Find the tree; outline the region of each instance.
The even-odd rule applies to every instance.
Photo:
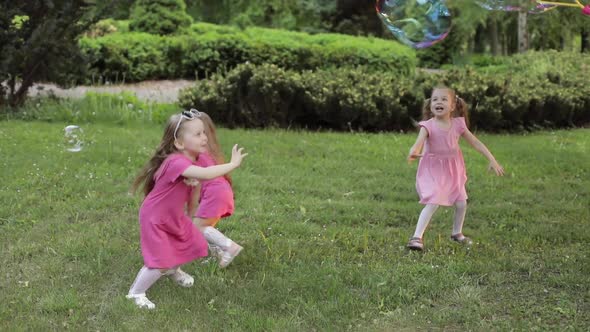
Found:
[[[186,13],[186,3],[182,0],[137,0],[130,16],[131,21],[129,26],[130,30],[135,31],[147,32],[153,34],[165,35],[172,34],[183,28],[189,27],[193,22],[192,17]]]
[[[581,43],[581,52],[583,52],[590,53],[590,28],[586,27],[581,27],[580,31]]]
[[[91,10],[96,8],[87,0],[45,0],[43,1],[2,1],[0,5],[0,107],[7,105],[14,107],[22,105],[32,84],[36,82],[46,80],[61,84],[66,84],[73,73],[80,75],[84,68],[84,63],[77,46],[77,39],[93,22],[96,12]]]
[[[527,52],[529,44],[528,40],[527,17],[527,10],[523,9],[518,11],[518,27],[517,31],[518,41],[518,52],[520,53]]]
[[[289,1],[281,0],[186,0],[187,11],[195,20],[219,24],[234,24],[242,27],[249,26],[260,26],[312,32],[326,32],[330,30],[331,18],[336,9],[336,0],[293,0]]]

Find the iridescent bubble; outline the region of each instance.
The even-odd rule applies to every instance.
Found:
[[[83,148],[83,130],[79,126],[75,125],[69,125],[64,128],[65,133],[64,138],[64,143],[67,151],[72,152],[80,152]]]
[[[488,10],[511,11],[527,11],[532,14],[542,13],[556,6],[550,5],[541,4],[534,0],[478,0],[475,2],[483,8]]]
[[[446,6],[444,0],[377,0],[376,8],[378,15],[385,25],[393,34],[397,39],[405,44],[415,48],[426,48],[444,39],[449,33],[451,26],[451,14],[449,10]]]

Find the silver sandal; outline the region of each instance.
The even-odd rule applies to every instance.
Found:
[[[411,250],[413,250],[422,251],[424,248],[424,246],[422,238],[416,237],[412,237],[409,241],[407,245],[407,248]]]
[[[457,234],[451,235],[450,239],[455,242],[459,243],[460,244],[467,245],[469,246],[473,244],[473,242],[471,238],[465,236],[461,233],[459,233]]]

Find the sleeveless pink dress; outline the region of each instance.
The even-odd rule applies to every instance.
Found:
[[[208,255],[208,245],[203,235],[192,222],[190,217],[185,214],[185,205],[190,199],[191,188],[184,183],[182,174],[189,166],[193,165],[193,161],[179,153],[175,153],[167,157],[154,176],[156,185],[144,200],[139,211],[141,249],[144,260],[144,265],[149,268],[169,269]]]
[[[447,130],[439,128],[435,123],[433,118],[429,120],[420,122],[419,125],[428,131],[428,135],[424,147],[423,156],[420,160],[416,177],[416,187],[420,200],[420,204],[433,204],[447,206],[452,206],[458,201],[465,201],[467,197],[465,186],[467,179],[464,161],[462,153],[458,143],[461,136],[467,127],[463,117],[451,118],[451,127]]]

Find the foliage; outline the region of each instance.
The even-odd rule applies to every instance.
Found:
[[[27,91],[32,84],[41,80],[47,80],[62,84],[70,83],[73,76],[79,77],[85,67],[78,47],[77,40],[82,32],[86,31],[92,22],[93,18],[89,13],[92,7],[87,0],[48,0],[46,1],[4,1],[0,6],[0,44],[2,48],[0,55],[0,107],[7,104],[13,107],[22,105],[27,95]]]
[[[129,27],[131,31],[152,33],[150,34],[166,35],[173,34],[181,30],[190,26],[192,22],[192,18],[186,13],[186,5],[184,0],[137,0],[130,15],[130,23]]]
[[[199,23],[191,25],[191,30],[180,35],[170,36],[158,36],[142,33],[115,33],[99,38],[82,38],[80,47],[89,60],[91,76],[112,81],[118,78],[127,81],[137,81],[162,78],[184,78],[205,77],[215,72],[225,72],[244,62],[259,64],[270,63],[285,68],[299,71],[319,68],[352,67],[361,65],[373,71],[384,71],[404,75],[411,73],[415,65],[415,52],[395,42],[376,39],[333,34],[323,34],[311,35],[304,33],[261,28],[250,28],[243,30],[233,27]]]
[[[191,107],[207,110],[221,122],[230,127],[295,127],[370,130],[407,130],[412,128],[412,119],[419,119],[422,102],[430,93],[433,87],[441,83],[454,89],[470,105],[471,127],[493,131],[530,129],[537,127],[561,127],[580,126],[590,123],[590,97],[587,93],[587,78],[590,72],[585,59],[574,53],[560,53],[556,52],[532,53],[511,58],[503,66],[492,66],[477,70],[469,66],[435,74],[421,73],[406,78],[394,74],[370,72],[362,68],[308,71],[301,73],[280,68],[274,65],[241,65],[224,75],[214,75],[209,79],[197,81],[194,87],[184,91],[180,98],[181,105],[186,108]]]

